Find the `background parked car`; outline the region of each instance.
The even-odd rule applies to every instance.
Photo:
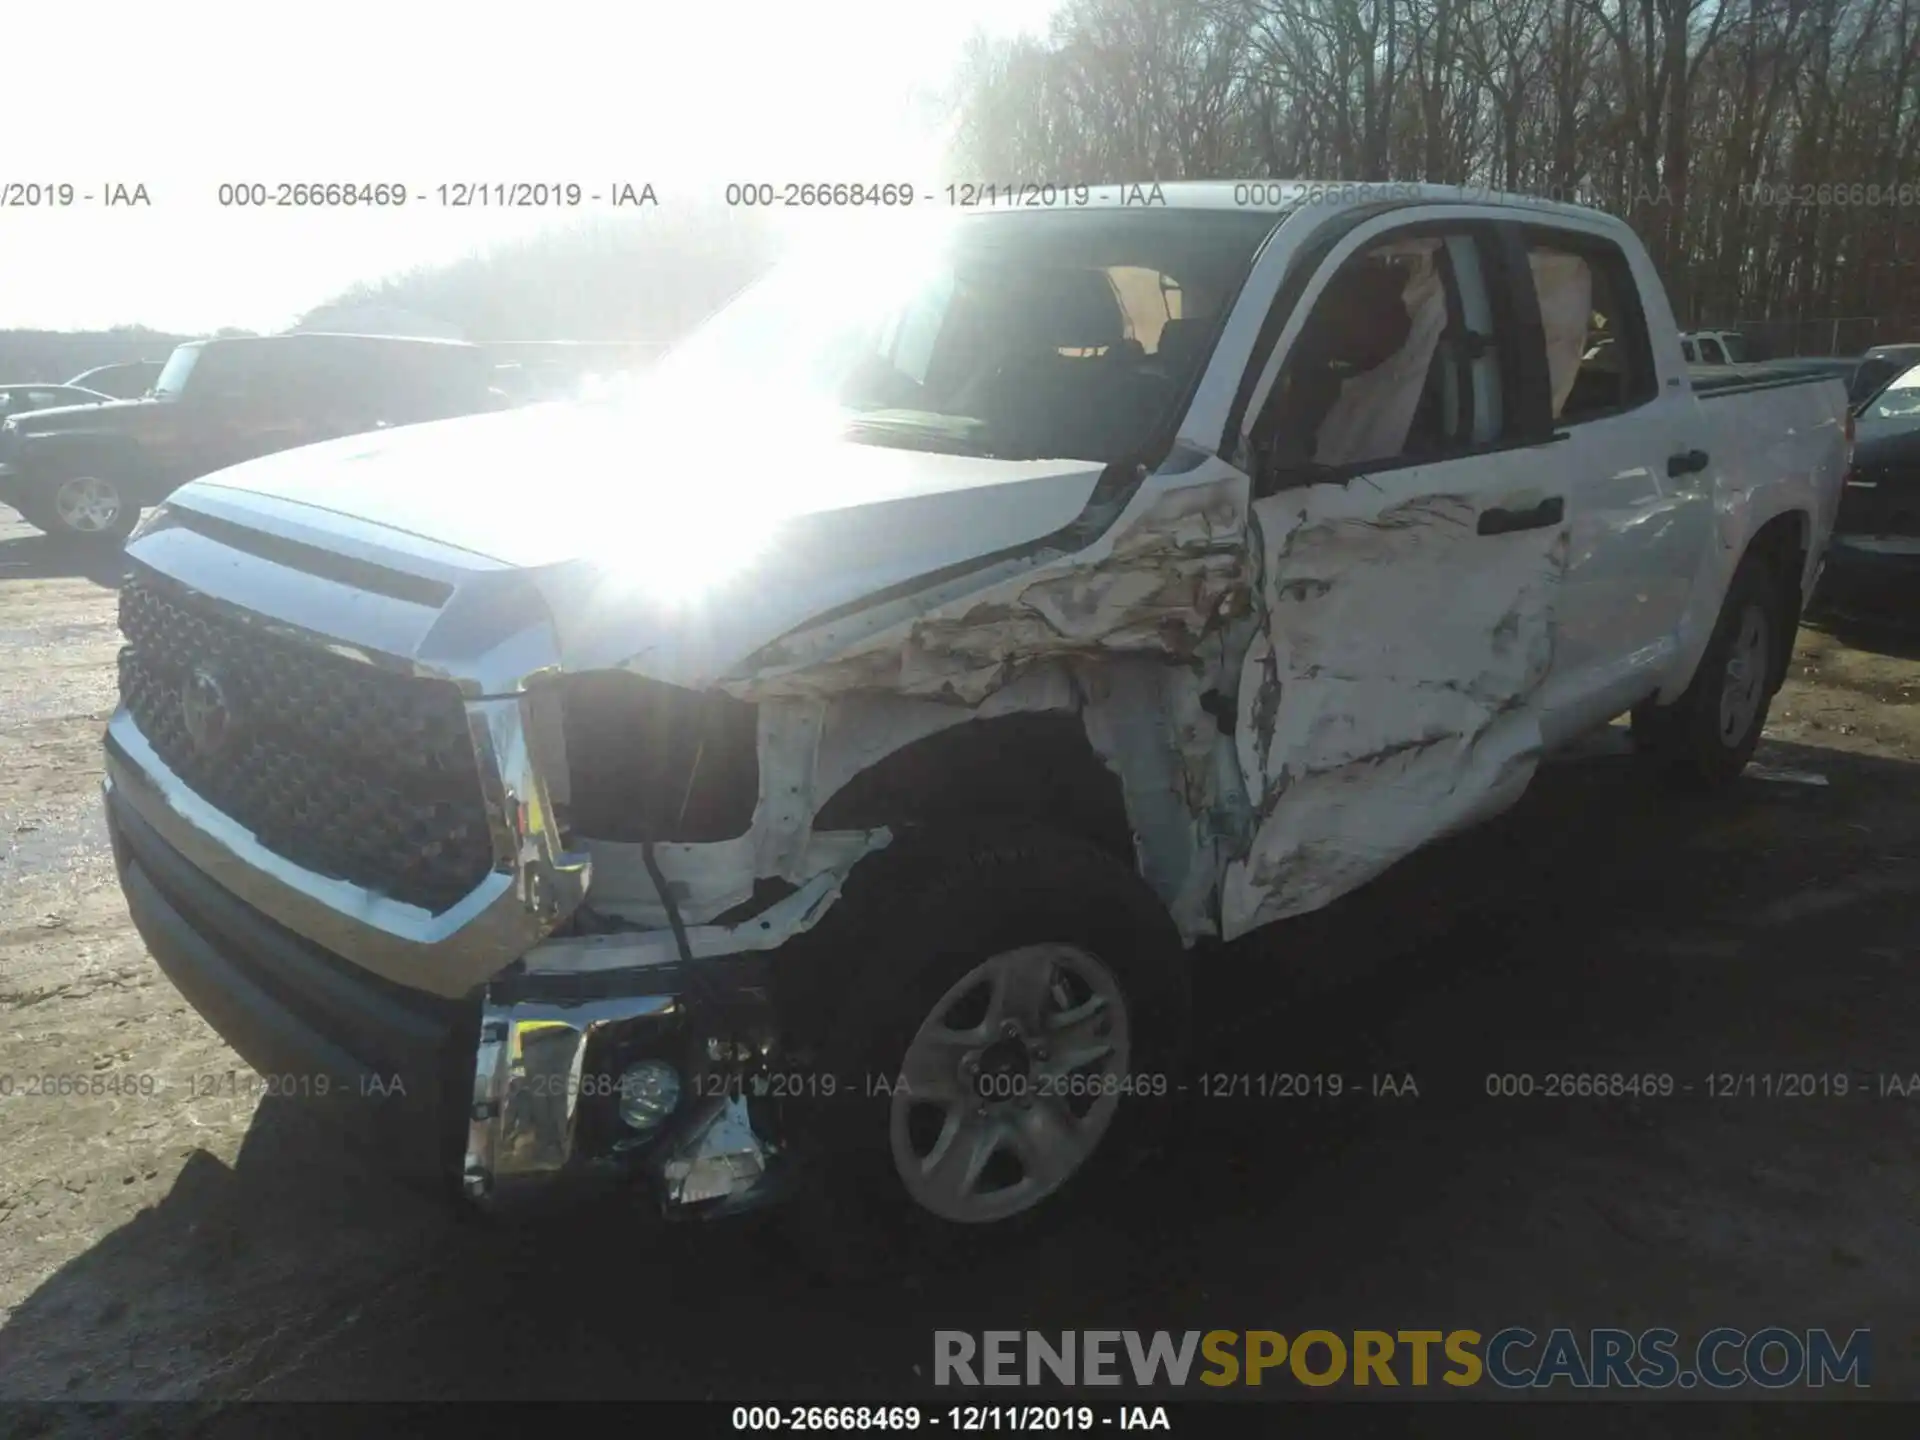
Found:
[[[104,393],[72,385],[26,384],[0,385],[0,419],[30,411],[77,405],[98,404],[115,398]]]
[[[1909,367],[1920,363],[1920,343],[1902,343],[1874,347],[1866,351],[1861,358],[1850,387],[1850,393],[1856,406],[1861,405]]]
[[[104,365],[85,371],[66,382],[70,386],[85,388],[118,399],[136,399],[144,396],[158,378],[165,363],[154,359]]]
[[[1853,464],[1843,490],[1821,589],[1821,603],[1832,608],[1868,612],[1884,618],[1913,618],[1913,600],[1920,595],[1920,363],[1902,369],[1857,411]]]
[[[0,501],[13,505],[30,524],[62,538],[116,544],[134,527],[140,510],[193,478],[266,454],[353,433],[497,409],[490,358],[479,347],[452,341],[298,332],[287,335],[194,341],[176,347],[147,398],[35,411],[0,420]]]
[[[1736,332],[1724,331],[1703,331],[1683,334],[1681,338],[1683,354],[1689,363],[1712,364],[1717,365],[1746,363],[1751,357],[1745,337]]]

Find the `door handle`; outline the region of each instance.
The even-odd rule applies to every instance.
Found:
[[[1560,525],[1564,517],[1564,497],[1555,496],[1527,509],[1493,508],[1480,512],[1477,524],[1477,535],[1492,536]]]
[[[1695,448],[1669,457],[1667,464],[1667,473],[1670,478],[1678,478],[1685,475],[1703,471],[1709,463],[1710,458],[1707,452]]]

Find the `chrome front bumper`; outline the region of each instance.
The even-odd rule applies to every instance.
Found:
[[[107,726],[105,795],[129,906],[151,948],[178,987],[248,1062],[269,1076],[305,1078],[279,1087],[297,1095],[325,1089],[354,1130],[372,1118],[400,1149],[392,1169],[453,1175],[467,1199],[490,1208],[555,1188],[555,1181],[649,1178],[667,1210],[735,1208],[760,1193],[777,1154],[749,1117],[746,1075],[772,1052],[774,1027],[753,954],[728,957],[730,933],[705,926],[696,982],[662,933],[542,940],[579,905],[590,867],[557,846],[543,785],[534,769],[524,702],[507,699],[468,702],[495,838],[496,868],[465,900],[439,915],[294,866],[196,795],[160,759],[124,709]],[[683,1102],[656,1135],[634,1136],[618,1128],[616,1091],[621,1068],[639,1059],[665,1059],[683,1079]],[[418,1024],[402,991],[437,1009],[433,1024]],[[737,950],[752,950],[744,925]]]
[[[110,829],[131,913],[168,976],[240,1054],[266,1076],[310,1078],[290,1093],[311,1093],[321,1076],[348,1128],[394,1132],[399,1170],[423,1169],[486,1205],[573,1177],[650,1175],[668,1207],[719,1209],[761,1186],[774,1154],[748,1123],[742,1078],[772,1046],[763,957],[752,955],[812,921],[838,886],[812,887],[740,927],[695,926],[690,967],[669,933],[629,930],[606,936],[554,936],[580,907],[591,876],[589,858],[565,849],[539,762],[549,740],[526,682],[555,665],[550,619],[519,577],[440,546],[399,549],[390,534],[334,518],[317,531],[304,508],[255,500],[238,510],[215,489],[193,503],[229,530],[195,528],[189,511],[157,512],[127,548],[130,559],[190,586],[250,622],[366,663],[455,681],[463,689],[493,866],[469,894],[440,914],[292,864],[183,783],[122,708],[107,726],[104,782]],[[619,1134],[616,1102],[604,1092],[635,1055],[668,1060],[684,1078],[683,1104],[653,1135]],[[303,546],[412,580],[362,589],[305,566]],[[454,598],[435,604],[415,595],[418,584],[438,585]]]
[[[667,1214],[730,1211],[776,1194],[781,1162],[765,1117],[753,1116],[751,1074],[772,1055],[775,1029],[763,961],[753,956],[698,961],[698,977],[677,961],[587,976],[528,973],[519,966],[463,998],[441,998],[385,982],[261,913],[170,844],[131,801],[124,758],[104,783],[109,829],[129,909],[150,950],[176,987],[272,1088],[333,1118],[382,1168],[460,1192],[490,1209],[595,1183],[645,1181]],[[617,1090],[620,1072],[640,1060],[665,1060],[682,1079],[682,1103],[655,1131],[636,1135],[619,1124]]]

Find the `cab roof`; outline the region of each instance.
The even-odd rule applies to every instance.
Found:
[[[1591,217],[1600,212],[1585,206],[1573,205],[1479,185],[1389,181],[1352,181],[1250,178],[1202,181],[1143,182],[1106,182],[1084,186],[1090,193],[1086,204],[1049,203],[1046,192],[1079,194],[1079,185],[1000,185],[996,196],[1013,195],[994,204],[982,199],[977,207],[960,207],[1003,213],[1028,209],[1153,208],[1205,210],[1244,210],[1279,214],[1307,202],[1335,209],[1380,202],[1411,202],[1490,205],[1550,214]],[[1033,196],[1031,207],[1021,202]],[[995,187],[974,187],[984,192]]]

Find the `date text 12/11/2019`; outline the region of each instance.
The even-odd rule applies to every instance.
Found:
[[[1207,1100],[1337,1100],[1342,1098],[1419,1099],[1419,1081],[1409,1072],[1347,1076],[1338,1072],[1261,1073],[1206,1072],[1184,1081],[1159,1073],[1097,1074],[1074,1072],[1039,1076],[1010,1072],[978,1076],[972,1084],[981,1099],[1163,1098],[1190,1093]],[[905,1075],[872,1074],[853,1082],[829,1073],[743,1073],[717,1070],[694,1078],[693,1091],[707,1098],[844,1099],[912,1095],[913,1084]],[[556,1077],[554,1083],[608,1095],[618,1090],[618,1080],[610,1077]]]
[[[1484,1080],[1485,1094],[1498,1098],[1539,1099],[1661,1099],[1698,1096],[1705,1099],[1812,1100],[1902,1099],[1920,1096],[1920,1072],[1901,1073],[1836,1071],[1714,1072],[1684,1080],[1669,1072],[1603,1072],[1489,1073]]]
[[[1091,185],[1038,183],[1011,184],[963,182],[924,189],[908,181],[868,182],[729,182],[721,197],[729,208],[818,209],[891,209],[923,204],[966,210],[989,208],[1038,209],[1077,209],[1092,206],[1125,208],[1166,207],[1168,200],[1160,184]]]
[[[1166,1406],[1140,1405],[1101,1406],[1079,1405],[964,1405],[926,1411],[915,1405],[799,1405],[745,1405],[732,1407],[731,1428],[738,1432],[911,1432],[923,1429],[962,1433],[993,1432],[1035,1433],[1150,1430],[1169,1431],[1173,1429]]]
[[[228,182],[217,186],[216,203],[224,209],[395,209],[414,203],[453,209],[575,209],[587,206],[634,209],[658,208],[660,198],[651,182],[614,179],[597,185],[568,180],[528,181],[491,181],[467,180],[416,188],[400,181],[360,182]]]

